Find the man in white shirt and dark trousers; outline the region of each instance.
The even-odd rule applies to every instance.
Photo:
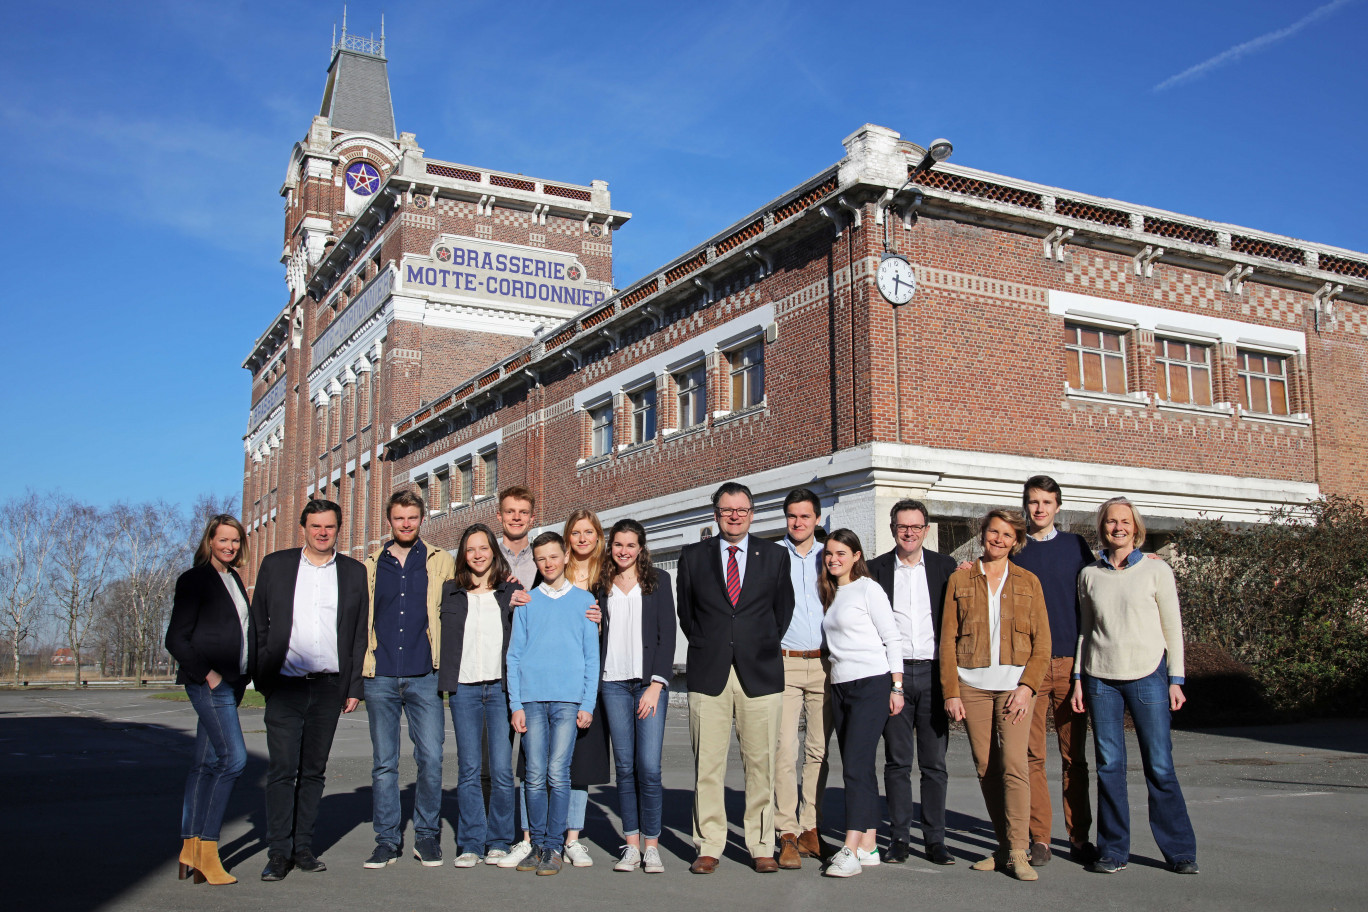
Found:
[[[922,546],[929,524],[927,507],[919,501],[906,499],[895,504],[890,512],[895,548],[869,562],[870,573],[890,599],[901,639],[905,701],[902,711],[890,717],[885,726],[885,788],[892,840],[883,861],[903,864],[909,857],[913,804],[910,775],[914,755],[920,771],[921,822],[926,858],[936,864],[947,865],[955,863],[945,845],[945,808],[948,777],[946,765],[948,725],[937,667],[937,648],[947,581],[956,568],[954,560]]]
[[[790,571],[795,599],[793,617],[780,643],[785,678],[775,769],[775,825],[779,835],[779,868],[800,869],[802,856],[823,858],[820,834],[822,798],[828,773],[826,752],[833,726],[828,691],[828,663],[822,652],[822,624],[824,612],[816,584],[822,569],[822,547],[814,537],[820,518],[820,500],[814,492],[801,487],[790,492],[783,503],[788,535],[781,541],[790,554]],[[806,725],[802,748],[802,778],[799,782],[799,725],[806,714]]]
[[[264,716],[269,759],[266,781],[268,862],[261,875],[264,881],[282,881],[292,867],[308,872],[327,870],[311,849],[314,825],[325,782],[326,765],[340,714],[355,711],[363,695],[361,672],[367,637],[367,578],[361,562],[336,553],[335,542],[341,523],[341,506],[328,500],[311,500],[300,515],[305,547],[274,552],[263,559],[256,581],[251,608],[250,669],[257,688],[267,698]]]

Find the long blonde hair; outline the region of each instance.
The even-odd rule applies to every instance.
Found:
[[[574,582],[578,575],[575,571],[580,563],[571,544],[571,532],[574,526],[583,520],[588,520],[595,531],[597,538],[595,548],[584,563],[587,565],[586,586],[591,591],[597,586],[603,565],[606,549],[603,530],[599,519],[593,511],[586,509],[576,509],[570,513],[563,528],[562,536],[566,543],[567,561],[565,572],[566,577]]]

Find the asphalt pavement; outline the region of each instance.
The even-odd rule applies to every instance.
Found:
[[[740,831],[743,778],[734,742],[727,785],[732,833],[725,859],[714,876],[689,875],[692,768],[685,709],[671,707],[664,754],[665,819],[663,875],[614,873],[611,868],[620,840],[613,785],[592,788],[585,836],[596,865],[546,878],[488,867],[454,870],[455,767],[448,761],[443,821],[444,867],[424,868],[410,857],[413,761],[406,755],[400,770],[406,818],[406,855],[398,864],[375,871],[361,867],[374,842],[370,821],[370,743],[364,711],[342,718],[331,757],[315,847],[330,869],[317,875],[294,872],[282,883],[263,883],[265,742],[261,709],[241,711],[250,760],[231,801],[221,840],[222,858],[241,883],[218,888],[176,880],[180,804],[196,717],[188,704],[154,699],[147,690],[0,690],[0,908],[18,910],[360,910],[532,908],[627,910],[728,910],[907,909],[925,904],[934,910],[1203,909],[1361,910],[1368,904],[1365,826],[1368,821],[1368,720],[1314,721],[1291,725],[1175,732],[1175,760],[1198,837],[1201,875],[1187,878],[1165,871],[1146,824],[1145,794],[1135,742],[1130,738],[1133,851],[1129,869],[1112,876],[1092,875],[1068,860],[1060,813],[1056,812],[1056,856],[1035,883],[1020,883],[1002,874],[970,872],[968,862],[991,850],[992,840],[964,734],[951,735],[948,845],[959,863],[942,869],[921,859],[869,869],[851,880],[824,879],[807,859],[801,870],[759,876],[748,868]],[[843,815],[839,758],[834,745],[824,835],[835,844]],[[448,719],[446,755],[454,758],[455,744]]]

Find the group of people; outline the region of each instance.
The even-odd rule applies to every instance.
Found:
[[[711,499],[719,534],[681,549],[676,580],[653,564],[642,524],[623,518],[605,532],[591,510],[574,511],[561,531],[535,535],[535,496],[524,487],[509,487],[498,497],[499,534],[482,523],[466,528],[453,554],[420,537],[426,507],[416,492],[398,491],[386,505],[391,537],[362,563],[336,552],[341,507],[312,499],[300,516],[304,545],[265,556],[250,601],[237,571],[247,561],[243,526],[229,514],[210,519],[191,569],[178,579],[166,642],[199,721],[183,807],[180,876],[214,884],[235,883],[217,854],[222,818],[247,756],[236,709],[250,680],[265,697],[267,882],[327,868],[313,851],[314,827],[337,721],[365,701],[373,750],[372,794],[375,847],[364,867],[381,869],[401,858],[403,841],[398,772],[401,715],[406,717],[417,769],[412,855],[425,866],[439,866],[445,694],[458,746],[456,868],[490,865],[549,875],[594,861],[580,839],[591,785],[608,782],[611,759],[625,844],[613,870],[663,872],[661,761],[677,629],[686,637],[689,729],[695,759],[692,873],[713,873],[729,836],[723,787],[733,727],[739,740],[745,780],[744,841],[757,873],[799,868],[808,856],[835,878],[911,857],[912,763],[920,768],[920,828],[928,861],[955,864],[944,840],[949,722],[963,720],[998,850],[972,866],[1034,881],[1051,856],[1052,819],[1046,772],[1046,720],[1052,715],[1061,754],[1065,824],[1074,858],[1100,874],[1122,870],[1130,854],[1123,712],[1130,709],[1140,739],[1154,836],[1172,871],[1196,874],[1195,839],[1172,762],[1168,715],[1184,703],[1181,625],[1173,573],[1162,560],[1143,560],[1144,521],[1124,497],[1105,502],[1098,512],[1099,557],[1081,537],[1054,528],[1062,494],[1053,479],[1036,475],[1024,485],[1024,511],[992,510],[982,519],[979,560],[961,564],[922,545],[930,524],[925,504],[903,499],[890,512],[895,548],[867,562],[857,534],[838,528],[819,542],[820,498],[801,487],[784,499],[787,534],[779,544],[749,534],[755,506],[746,486],[728,481]],[[842,755],[845,842],[833,853],[820,838],[829,740],[834,731]],[[1098,836],[1094,846],[1084,739],[1091,716],[1098,767]],[[881,855],[876,837],[883,818],[875,769],[882,739],[890,842]]]

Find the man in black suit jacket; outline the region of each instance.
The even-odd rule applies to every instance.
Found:
[[[367,643],[368,591],[366,572],[360,562],[336,552],[335,541],[341,522],[341,506],[329,500],[310,500],[300,517],[306,546],[274,552],[262,559],[251,604],[250,669],[257,688],[266,697],[265,722],[269,760],[266,785],[268,862],[261,876],[264,881],[281,881],[293,866],[310,873],[327,869],[311,850],[314,825],[325,782],[326,765],[340,714],[355,711],[362,697],[362,664]]]
[[[712,500],[720,536],[683,547],[678,564],[677,609],[682,631],[688,639],[687,666],[691,737],[696,767],[693,837],[699,855],[690,868],[695,873],[712,873],[726,843],[728,830],[724,802],[724,784],[733,718],[740,744],[746,783],[744,836],[758,872],[775,872],[773,811],[774,769],[784,678],[780,641],[791,620],[794,604],[789,555],[783,547],[748,535],[754,511],[751,492],[743,485],[729,481],[718,489]]]
[[[927,858],[936,864],[954,864],[945,844],[946,759],[948,724],[939,683],[937,652],[947,582],[957,566],[953,559],[922,546],[928,527],[928,512],[923,502],[901,499],[889,512],[896,548],[869,562],[870,573],[890,598],[902,643],[905,700],[903,709],[885,722],[885,791],[890,815],[891,843],[884,860],[900,864],[908,859],[913,804],[910,776],[914,752],[920,771],[923,840]]]

